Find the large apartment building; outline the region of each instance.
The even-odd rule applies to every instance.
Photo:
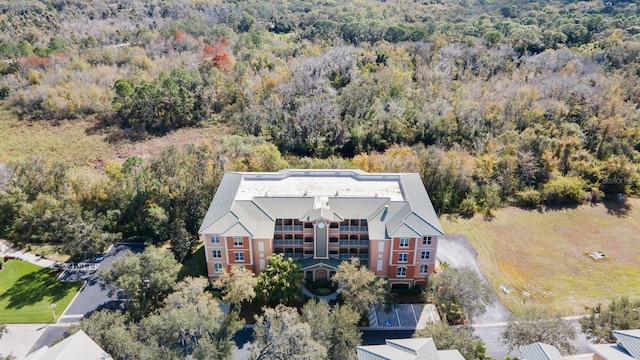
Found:
[[[437,250],[438,238],[443,232],[426,190],[418,174],[412,173],[368,173],[358,170],[284,170],[276,173],[251,173],[229,172],[224,175],[199,231],[204,244],[209,277],[214,280],[233,265],[240,265],[259,273],[265,268],[269,256],[281,253],[300,262],[306,280],[329,279],[342,261],[357,257],[377,275],[388,279],[392,287],[410,287],[424,282],[427,275],[434,271]]]

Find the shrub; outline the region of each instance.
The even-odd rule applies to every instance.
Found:
[[[321,296],[325,296],[331,294],[331,290],[328,288],[317,288],[314,292],[316,295]]]
[[[584,180],[578,177],[570,176],[559,176],[551,180],[544,185],[544,198],[549,204],[568,205],[573,205],[581,203],[585,198],[585,192],[583,189],[585,185]]]
[[[459,208],[459,213],[462,215],[468,216],[472,216],[475,214],[477,207],[476,201],[471,197],[468,196],[460,203]]]
[[[4,99],[8,97],[9,96],[11,92],[11,88],[7,86],[3,86],[1,87],[0,88],[0,99]]]
[[[541,195],[539,191],[534,189],[529,189],[522,191],[515,193],[515,199],[516,205],[521,206],[519,207],[533,208],[537,207],[540,203],[541,199]]]

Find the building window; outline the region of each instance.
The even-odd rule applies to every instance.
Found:
[[[400,277],[406,277],[406,270],[408,270],[404,267],[401,267],[397,268],[397,276]]]
[[[242,252],[235,252],[234,254],[236,263],[237,262],[244,262],[244,253]]]
[[[211,235],[211,244],[220,244],[220,237],[217,235]]]
[[[222,258],[221,251],[222,250],[213,250],[213,258]]]
[[[420,266],[419,270],[420,274],[427,274],[428,272],[428,265],[420,265]]]
[[[423,240],[422,244],[425,245],[431,245],[432,237],[430,236],[426,236],[422,238],[424,239]]]
[[[398,256],[398,262],[404,263],[408,261],[408,253],[399,253]]]
[[[214,272],[217,273],[221,273],[223,268],[222,264],[218,263],[214,264]]]
[[[398,245],[402,248],[406,248],[409,247],[409,238],[400,238],[400,245]]]
[[[243,239],[240,237],[234,237],[234,247],[242,247],[243,245]]]
[[[421,251],[421,259],[424,260],[428,260],[430,257],[430,251],[423,251],[425,250]]]

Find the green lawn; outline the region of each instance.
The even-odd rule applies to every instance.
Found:
[[[510,207],[496,211],[494,219],[488,221],[479,215],[469,219],[445,215],[440,219],[446,234],[465,234],[478,252],[478,259],[480,266],[505,305],[518,314],[528,306],[544,307],[566,315],[585,313],[585,307],[591,307],[599,303],[608,303],[613,296],[640,297],[640,249],[638,245],[640,230],[640,199],[629,199],[627,208],[616,204],[583,205],[573,209],[545,210],[526,210]],[[587,253],[600,250],[606,254],[606,259],[593,260]],[[498,289],[501,284],[507,284],[513,291],[506,295]],[[530,293],[529,297],[524,297],[524,291]]]
[[[56,303],[56,316],[61,315],[83,284],[79,282],[57,282],[55,271],[37,266],[27,262],[18,260],[9,260],[4,265],[4,269],[0,271],[0,323],[48,323],[53,321],[51,304]]]
[[[180,271],[178,276],[181,280],[186,277],[194,277],[207,276],[207,269],[204,250],[204,245],[200,244],[194,252],[187,257],[183,263]]]

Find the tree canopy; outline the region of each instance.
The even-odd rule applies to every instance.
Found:
[[[580,320],[582,330],[587,336],[587,338],[597,343],[616,343],[617,341],[611,330],[627,330],[640,328],[640,300],[631,300],[627,297],[613,298],[611,302],[607,307],[600,304],[590,309],[588,316]]]
[[[338,285],[338,291],[346,304],[362,314],[366,313],[372,305],[382,304],[385,300],[387,291],[386,287],[387,281],[379,277],[365,266],[361,265],[359,259],[354,257],[348,261],[344,261],[339,265],[338,269],[331,280]]]
[[[283,254],[276,254],[269,257],[267,265],[263,271],[257,276],[256,292],[261,300],[271,305],[280,304],[287,304],[300,301],[304,298],[301,287],[304,280],[299,263],[291,258],[285,259]]]
[[[250,359],[257,360],[266,360],[287,359],[306,360],[321,359],[327,357],[327,349],[314,338],[310,325],[302,321],[296,309],[279,304],[274,308],[264,308],[264,314],[256,317],[256,323],[254,329],[254,340],[250,347]]]
[[[430,279],[430,288],[426,289],[428,298],[433,298],[433,301],[449,323],[457,323],[462,322],[465,318],[469,318],[485,313],[487,304],[494,300],[495,294],[489,285],[480,277],[476,271],[468,267],[457,268],[445,267],[442,271],[438,273]]]
[[[180,266],[170,252],[150,246],[145,249],[142,254],[129,253],[114,262],[111,270],[105,271],[100,271],[100,276],[106,287],[110,289],[110,293],[118,293],[118,298],[126,299],[126,307],[134,319],[139,319],[159,308],[165,297],[172,292],[176,285]]]
[[[481,339],[474,335],[473,329],[468,327],[453,327],[444,322],[428,324],[423,330],[418,331],[412,336],[423,338],[433,338],[435,344],[438,350],[458,350],[466,360],[486,360],[490,359],[485,346]]]
[[[521,317],[512,317],[500,335],[504,343],[510,351],[529,344],[539,342],[555,346],[563,355],[572,354],[576,351],[572,343],[576,338],[576,331],[572,324],[564,320],[559,316],[552,316],[542,311],[532,309],[528,309],[526,313]]]

